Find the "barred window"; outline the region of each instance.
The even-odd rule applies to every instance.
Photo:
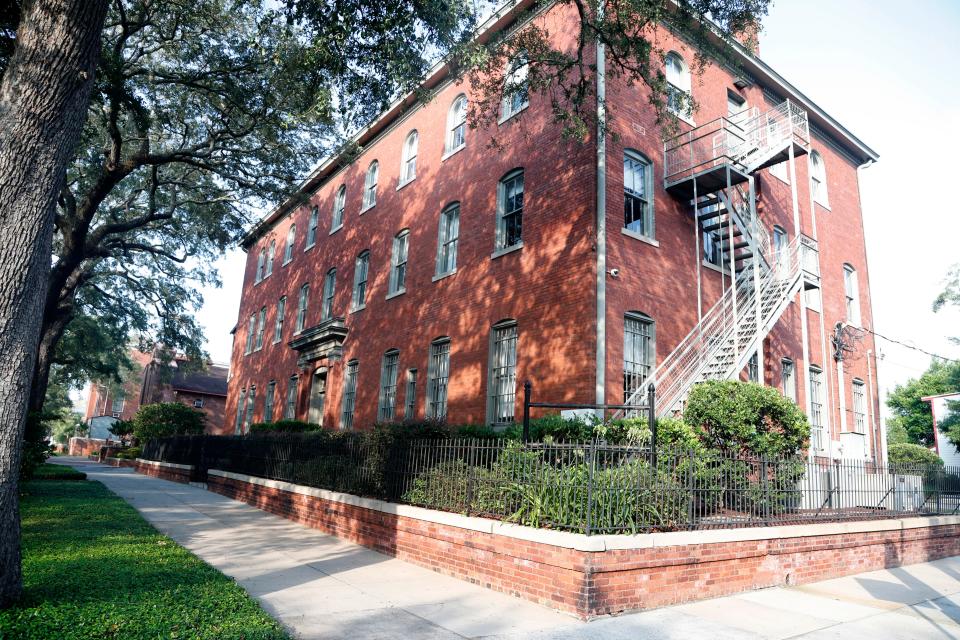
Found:
[[[268,251],[265,274],[264,278],[265,277],[270,276],[273,271],[273,267],[275,256],[275,251],[276,245],[275,241],[271,241],[271,243]]]
[[[309,248],[314,246],[316,242],[317,233],[319,218],[319,211],[318,206],[314,205],[311,210],[305,248]]]
[[[323,293],[323,301],[321,313],[321,321],[330,320],[333,316],[333,309],[335,289],[336,269],[332,268],[325,274]]]
[[[409,230],[403,230],[395,236],[393,243],[392,257],[391,262],[391,269],[388,294],[396,294],[405,291],[409,242]]]
[[[244,353],[248,354],[252,352],[254,342],[256,326],[256,314],[251,314],[248,320],[247,334],[246,336]]]
[[[257,329],[255,350],[261,350],[263,346],[263,342],[266,322],[266,307],[262,307],[259,313],[258,325]]]
[[[495,324],[491,333],[490,373],[489,390],[489,422],[493,424],[507,424],[513,422],[515,414],[517,347],[518,329],[515,321],[507,320]]]
[[[301,286],[299,294],[298,303],[297,319],[296,320],[295,333],[300,333],[305,328],[309,294],[309,284],[307,283]]]
[[[436,265],[436,275],[439,276],[451,273],[456,270],[459,233],[460,209],[459,203],[452,203],[443,209],[440,215],[438,242],[438,249]]]
[[[447,413],[447,404],[450,358],[450,338],[441,338],[432,342],[430,348],[430,356],[428,366],[428,383],[426,413],[427,417],[439,419],[445,418]]]
[[[524,173],[522,169],[518,169],[509,173],[500,180],[498,187],[498,215],[496,245],[496,250],[503,250],[521,244],[522,240],[522,221],[524,201]]]
[[[283,327],[285,318],[286,296],[284,296],[279,299],[277,306],[277,313],[275,321],[274,334],[273,342],[276,343],[281,341],[282,337]]]
[[[273,418],[276,384],[276,383],[273,379],[267,384],[264,406],[264,411],[263,422],[272,422]]]
[[[852,391],[854,424],[854,431],[861,433],[866,433],[866,413],[865,386],[863,381],[855,378],[852,382]]]
[[[781,360],[781,382],[783,395],[794,402],[797,402],[797,393],[795,371],[795,366],[792,360],[785,358]]]
[[[811,427],[811,447],[817,451],[825,449],[824,435],[823,412],[822,373],[820,368],[812,365],[809,369],[810,387],[810,397],[811,413],[810,417]]]
[[[375,159],[368,167],[365,177],[362,210],[366,210],[376,205],[376,196],[378,177],[378,163]]]
[[[459,149],[465,145],[465,139],[467,108],[467,99],[464,94],[460,94],[454,100],[448,113],[447,128],[446,152],[451,153]]]
[[[418,142],[419,138],[417,130],[413,130],[407,136],[404,143],[402,155],[402,162],[400,178],[400,184],[401,186],[415,179],[416,175],[416,162],[418,151]]]
[[[347,363],[345,374],[340,427],[343,430],[347,430],[352,429],[353,423],[358,373],[358,360],[352,360]]]
[[[363,309],[365,305],[369,265],[370,252],[367,250],[359,254],[356,259],[352,300],[352,308],[355,310]]]
[[[626,150],[624,157],[624,196],[625,200],[624,219],[624,228],[628,230],[647,237],[653,237],[653,226],[654,222],[653,213],[653,172],[652,163],[644,156],[633,150]]]
[[[283,260],[284,265],[288,263],[292,260],[296,233],[296,226],[294,223],[289,229],[287,236]]]
[[[336,193],[334,200],[331,227],[331,232],[343,226],[346,196],[346,189],[345,185],[341,185]]]
[[[248,433],[253,420],[255,405],[256,386],[250,386],[249,395],[247,399],[246,416],[245,416],[243,432]]]
[[[633,396],[635,392],[640,391],[642,397],[642,385],[651,375],[655,361],[655,327],[653,319],[645,314],[637,312],[632,312],[625,315],[624,320],[624,358],[623,381],[624,402],[636,404],[636,400]]]
[[[381,383],[378,418],[382,422],[389,422],[394,419],[398,378],[398,371],[399,351],[395,349],[391,349],[385,353],[383,360],[381,375]]]
[[[246,410],[246,393],[245,389],[241,389],[238,399],[237,411],[235,418],[235,434],[240,434]]]
[[[299,377],[295,375],[290,377],[288,381],[286,400],[283,417],[286,419],[295,419],[296,413],[296,407],[298,387]]]
[[[405,406],[404,415],[405,419],[411,419],[415,417],[416,405],[416,400],[417,378],[418,373],[417,369],[408,369],[406,378],[405,401]]]

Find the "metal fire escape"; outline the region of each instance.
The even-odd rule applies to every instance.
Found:
[[[816,242],[803,234],[784,246],[774,246],[756,213],[755,172],[809,151],[809,132],[806,112],[787,100],[764,114],[755,108],[732,117],[724,117],[692,129],[664,143],[665,189],[690,205],[697,227],[699,261],[703,254],[699,244],[705,236],[713,237],[722,267],[723,293],[715,304],[701,315],[700,321],[624,403],[639,403],[651,382],[657,389],[657,413],[662,416],[681,408],[692,385],[705,380],[737,378],[800,289],[820,287]]]

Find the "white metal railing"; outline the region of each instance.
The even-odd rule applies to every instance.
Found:
[[[675,183],[690,177],[707,169],[729,163],[749,173],[760,166],[774,154],[789,144],[796,143],[806,149],[809,144],[809,127],[807,112],[791,101],[787,100],[777,106],[761,114],[757,108],[747,110],[731,117],[722,117],[690,130],[664,142],[665,183]]]

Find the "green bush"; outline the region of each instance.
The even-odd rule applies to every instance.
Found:
[[[205,414],[201,411],[177,402],[149,404],[142,406],[133,419],[133,433],[139,443],[143,443],[152,438],[160,438],[178,435],[194,435],[203,433],[205,425]]]
[[[710,380],[695,385],[689,395],[683,417],[685,422],[692,427],[700,440],[710,449],[745,456],[794,456],[807,448],[810,432],[807,418],[796,404],[783,396],[775,388],[733,380]]]
[[[923,464],[940,466],[944,466],[943,460],[934,452],[920,445],[906,443],[888,444],[888,461],[891,465],[916,464]]]
[[[116,453],[114,457],[122,459],[130,459],[132,460],[141,457],[142,448],[138,446],[133,446],[122,450]]]
[[[324,430],[319,424],[290,419],[283,419],[278,421],[263,423],[255,423],[251,425],[249,433],[299,433],[316,432]]]
[[[134,433],[134,420],[116,420],[109,428],[110,433],[118,437],[124,444],[128,444],[132,438]]]

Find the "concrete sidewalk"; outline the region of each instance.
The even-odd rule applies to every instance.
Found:
[[[132,504],[158,529],[235,580],[262,603],[265,609],[301,638],[426,639],[479,638],[525,640],[576,640],[594,638],[621,640],[704,638],[710,639],[819,638],[915,640],[960,637],[960,557],[795,587],[777,588],[584,623],[542,607],[406,563],[198,488],[139,475],[128,469],[109,468],[83,459],[62,457],[50,460],[76,466]]]

